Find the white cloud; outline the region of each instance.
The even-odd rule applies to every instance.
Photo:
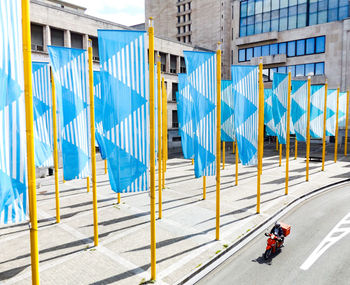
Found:
[[[90,15],[98,17],[118,23],[124,25],[128,26],[144,22],[144,0],[119,0],[115,1],[111,0],[70,0],[69,2],[88,8],[87,9],[86,13]]]

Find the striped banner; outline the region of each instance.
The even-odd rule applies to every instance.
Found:
[[[339,97],[339,105],[338,118],[338,122],[339,128],[344,128],[345,130],[346,124],[346,112],[348,111],[347,108],[347,92],[340,92]]]
[[[326,120],[326,136],[335,136],[336,124],[337,101],[337,89],[328,89],[327,92],[327,101]]]
[[[0,0],[0,108],[0,225],[15,223],[21,222],[28,219],[27,175],[26,131],[24,89],[23,58],[22,43],[21,0]]]
[[[323,132],[324,120],[323,116],[324,112],[324,106],[325,86],[323,85],[314,85],[312,86],[311,87],[311,94],[310,115],[310,133],[311,137],[316,138],[323,138]]]
[[[87,53],[85,50],[48,46],[50,61],[54,77],[60,120],[60,134],[62,146],[64,180],[70,180],[89,177],[90,173],[90,166],[89,161],[90,157],[89,106],[89,87]]]
[[[34,130],[35,162],[36,167],[53,167],[53,133],[52,110],[52,98],[50,76],[50,68],[48,63],[34,62],[32,64],[33,95],[34,121]]]
[[[101,69],[103,112],[103,124],[109,176],[112,190],[118,193],[144,191],[148,189],[148,170],[150,156],[149,149],[149,105],[148,100],[149,96],[147,54],[145,42],[145,32],[141,31],[109,30],[98,30],[99,50]]]
[[[301,141],[306,142],[307,129],[307,125],[308,93],[308,81],[294,81],[293,79],[292,84],[291,109],[291,117],[294,127],[296,137],[297,141]]]
[[[269,136],[276,136],[274,123],[272,109],[272,89],[269,89],[265,88],[264,91],[264,123],[266,127],[266,134]]]
[[[235,141],[234,128],[234,98],[232,90],[232,81],[228,80],[222,80],[221,83],[221,141],[230,142],[231,142]]]
[[[258,132],[259,114],[259,71],[258,66],[231,66],[232,77],[233,85],[232,85],[235,101],[235,118],[234,122],[236,139],[237,137],[238,150],[241,162],[244,165],[257,165]]]
[[[193,117],[192,117],[194,113],[193,108],[193,100],[192,95],[189,91],[190,87],[187,78],[187,74],[178,74],[178,91],[176,95],[177,97],[177,106],[179,126],[179,133],[181,137],[181,142],[183,153],[185,159],[189,159],[193,158],[194,154],[194,134]]]
[[[94,103],[95,111],[94,109],[95,115],[95,126],[96,130],[95,132],[95,136],[100,152],[101,157],[104,161],[107,158],[106,153],[104,142],[103,123],[103,104],[101,88],[101,78],[100,71],[94,71],[93,73],[94,89],[94,99],[95,99]]]
[[[288,90],[288,74],[275,73],[273,74],[272,103],[272,109],[275,128],[276,134],[278,138],[278,142],[281,144],[286,144],[286,140],[287,118],[287,112]]]
[[[212,52],[200,52],[184,51],[184,55],[185,59],[188,76],[188,81],[194,104],[193,112],[194,124],[194,150],[195,172],[195,177],[210,176],[215,175],[216,165],[215,166],[216,143],[216,120],[217,86],[216,53]]]

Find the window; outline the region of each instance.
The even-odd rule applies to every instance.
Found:
[[[262,56],[268,56],[270,53],[270,46],[269,45],[265,45],[263,46],[262,47]]]
[[[253,56],[253,48],[248,48],[246,51],[246,60],[249,61],[250,61]]]
[[[51,28],[51,44],[54,46],[64,46],[64,34],[63,30],[55,29],[56,28]]]
[[[75,33],[71,32],[71,47],[74,48],[82,49],[83,47],[83,36],[80,34]]]
[[[313,63],[309,64],[306,64],[305,67],[305,75],[308,76],[313,76],[315,72],[315,64]]]
[[[165,53],[161,53],[160,51],[159,56],[160,54],[161,64],[161,70],[162,72],[166,72],[166,55]]]
[[[305,40],[298,40],[297,42],[296,55],[299,56],[305,55]]]
[[[99,61],[99,55],[98,42],[98,38],[96,37],[92,37],[92,36],[88,38],[92,41],[93,56],[93,60]]]
[[[244,49],[240,49],[238,53],[239,55],[238,61],[240,62],[244,62],[246,59],[246,50]]]
[[[261,46],[257,47],[254,47],[254,57],[260,57],[261,55],[261,48],[262,50]]]
[[[281,66],[283,67],[278,67],[277,71],[278,69],[278,73],[287,73],[287,67],[285,66]]]
[[[177,22],[180,23],[180,16],[177,17]]]
[[[178,117],[177,110],[172,110],[172,128],[178,128],[179,124],[178,126]]]
[[[316,53],[324,53],[325,51],[325,36],[320,36],[322,37],[317,37],[316,40]]]
[[[296,65],[296,77],[300,76],[304,76],[305,74],[305,65],[301,64],[303,65]]]
[[[292,57],[295,56],[295,50],[296,46],[295,41],[290,41],[292,42],[288,42],[287,45],[287,55],[288,57]]]
[[[176,7],[178,8],[178,13],[182,12],[180,10],[180,6]]]
[[[173,81],[172,86],[172,101],[175,101],[176,103],[176,94],[178,91],[178,83],[174,83]]]
[[[32,50],[35,51],[43,51],[44,44],[43,39],[43,26],[37,25],[35,24],[31,24],[31,34]]]
[[[184,57],[180,57],[180,73],[186,73],[186,66]]]
[[[271,44],[270,47],[270,55],[274,55],[278,54],[278,44]]]
[[[323,75],[324,73],[324,64],[323,62],[321,63],[316,63],[315,66],[315,75]]]
[[[279,52],[277,53],[282,54],[286,54],[287,48],[287,43],[279,43]]]
[[[309,38],[311,39],[307,39],[306,42],[306,54],[314,54],[315,52],[315,38]]]
[[[170,55],[170,73],[176,73],[176,70],[177,60],[176,56],[172,55]]]

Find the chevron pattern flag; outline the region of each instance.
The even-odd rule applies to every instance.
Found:
[[[275,73],[273,75],[272,102],[273,110],[272,108],[273,113],[273,117],[275,128],[276,133],[280,144],[286,144],[286,140],[287,118],[287,113],[288,91],[288,74]]]
[[[53,166],[53,134],[52,111],[52,99],[50,77],[50,69],[48,63],[34,62],[32,64],[33,94],[34,121],[35,159],[35,165],[38,167],[48,167]]]
[[[257,159],[258,138],[259,108],[259,71],[258,66],[231,66],[232,80],[232,89],[234,94],[235,102],[234,108],[235,112],[235,118],[234,122],[235,130],[235,135],[237,140],[238,150],[241,162],[244,165],[257,165]]]
[[[181,141],[183,153],[185,159],[189,159],[193,158],[194,154],[194,136],[193,117],[192,117],[194,113],[193,108],[193,101],[191,93],[189,91],[190,86],[189,86],[186,74],[178,74],[178,85],[177,100],[177,104],[179,127],[179,133],[181,137]]]
[[[326,120],[326,136],[335,136],[336,122],[337,102],[337,90],[335,89],[328,89],[327,92],[327,101]]]
[[[264,123],[266,127],[266,132],[268,136],[276,136],[274,123],[272,109],[272,89],[269,89],[265,88],[264,91]]]
[[[48,46],[50,61],[54,77],[58,106],[59,115],[61,120],[60,131],[60,135],[62,146],[64,180],[70,180],[89,177],[90,173],[90,146],[89,123],[89,87],[88,72],[87,53],[85,50]]]
[[[297,141],[301,141],[305,142],[306,140],[307,119],[308,99],[308,81],[294,81],[293,79],[292,84],[291,107],[291,119],[293,123],[296,137]]]
[[[339,105],[338,118],[338,122],[339,128],[345,128],[346,124],[346,112],[348,111],[347,108],[347,92],[340,92],[339,95]]]
[[[322,138],[323,136],[323,132],[324,120],[323,116],[324,112],[325,86],[323,85],[315,85],[311,86],[311,94],[310,115],[310,136],[314,138]]]
[[[216,166],[215,164],[216,142],[216,110],[217,96],[216,53],[212,52],[195,52],[185,51],[184,54],[188,77],[190,92],[193,97],[194,106],[193,110],[194,126],[194,146],[195,176],[198,177],[215,175]]]
[[[222,80],[221,83],[221,141],[230,142],[231,142],[235,141],[234,128],[234,99],[232,89],[232,81],[228,80]]]
[[[21,0],[0,0],[0,91],[0,225],[16,223],[21,222],[28,219],[27,171],[26,132],[24,88],[23,59],[22,43],[21,14]]]
[[[103,124],[110,182],[112,190],[118,193],[144,191],[148,189],[148,177],[147,172],[150,158],[149,149],[149,105],[148,100],[149,96],[147,54],[145,43],[145,32],[141,31],[111,30],[98,30],[99,52],[101,67],[102,92],[103,96]]]
[[[106,153],[104,142],[103,123],[103,104],[101,88],[101,80],[100,71],[94,71],[93,73],[94,91],[95,123],[96,132],[95,130],[95,136],[100,152],[101,157],[104,161],[107,158]]]

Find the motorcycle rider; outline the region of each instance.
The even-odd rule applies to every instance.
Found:
[[[284,239],[284,235],[283,230],[279,222],[277,220],[274,226],[271,230],[270,233],[275,235],[280,243],[283,243]]]

